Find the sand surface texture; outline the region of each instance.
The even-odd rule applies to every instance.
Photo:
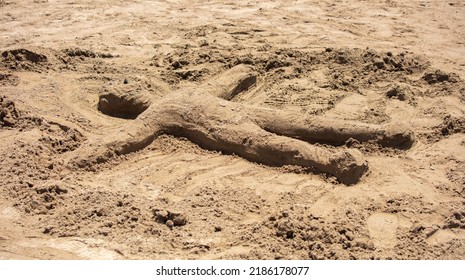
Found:
[[[309,1],[106,1],[0,0],[0,259],[464,259],[465,253],[465,14],[465,2],[457,0]],[[337,134],[362,128],[369,132],[333,142],[324,124],[338,124]],[[319,125],[323,126],[311,139],[303,137],[305,124]],[[386,142],[383,136],[404,137],[409,141]]]

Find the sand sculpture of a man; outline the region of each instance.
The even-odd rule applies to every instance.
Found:
[[[140,105],[135,97],[129,96],[108,94],[100,97],[99,107],[101,111],[109,114],[136,118],[131,123],[99,139],[89,139],[85,149],[78,149],[69,161],[71,166],[83,167],[96,163],[104,162],[113,157],[140,150],[147,146],[159,135],[166,134],[184,137],[206,149],[221,151],[225,153],[238,155],[247,160],[272,166],[293,165],[309,167],[315,171],[333,175],[343,184],[356,184],[368,169],[368,164],[361,152],[355,149],[343,148],[328,148],[327,145],[340,146],[351,138],[360,142],[372,141],[384,146],[399,148],[409,148],[414,142],[413,132],[405,125],[393,124],[384,125],[368,124],[353,121],[337,120],[319,116],[302,116],[295,113],[232,102],[234,96],[252,86],[255,82],[257,77],[252,68],[239,64],[198,88],[181,90],[172,93],[161,99],[152,101],[149,107]]]

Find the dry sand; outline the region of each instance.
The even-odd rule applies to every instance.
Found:
[[[329,0],[307,1],[48,1],[0,0],[0,188],[0,258],[11,259],[464,259],[465,252],[465,4],[460,0],[440,1],[341,1]],[[304,116],[318,115],[326,118],[377,124],[404,122],[415,132],[416,141],[412,147],[404,149],[383,148],[373,143],[346,142],[344,146],[358,149],[368,161],[370,171],[356,184],[348,187],[332,177],[292,166],[272,167],[250,162],[240,157],[202,148],[186,139],[167,135],[159,136],[146,148],[85,169],[68,169],[66,163],[72,153],[85,153],[87,142],[112,136],[108,133],[134,121],[104,115],[98,109],[99,95],[126,80],[130,90],[156,101],[179,89],[195,88],[238,64],[250,65],[257,73],[257,85],[232,99],[237,103],[283,109]]]

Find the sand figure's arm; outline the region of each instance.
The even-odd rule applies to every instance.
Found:
[[[201,89],[209,94],[220,98],[225,100],[229,100],[233,99],[236,95],[248,89],[256,84],[257,78],[256,72],[250,66],[242,65],[237,65],[202,85]]]
[[[144,121],[134,120],[129,124],[114,130],[106,131],[104,135],[98,136],[88,139],[84,145],[71,153],[66,161],[66,165],[71,168],[77,167],[84,168],[97,164],[106,162],[113,157],[126,154],[140,150],[152,143],[155,138],[162,133],[160,127],[155,123],[145,123]]]

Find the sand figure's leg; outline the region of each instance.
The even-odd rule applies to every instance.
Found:
[[[294,165],[313,168],[320,172],[327,173],[336,176],[341,183],[348,184],[353,184],[358,182],[363,175],[368,170],[368,166],[361,153],[355,150],[347,150],[339,152],[334,152],[329,149],[312,145],[306,142],[278,135],[266,131],[250,122],[237,125],[232,124],[224,125],[221,124],[217,125],[209,123],[208,127],[200,125],[194,126],[179,126],[169,132],[172,134],[185,137],[193,142],[206,149],[221,151],[230,154],[236,154],[248,160],[271,166]]]
[[[274,133],[306,141],[312,143],[323,143],[333,145],[341,145],[351,138],[361,142],[374,141],[383,146],[401,148],[408,148],[414,143],[415,139],[413,132],[407,125],[398,123],[397,125],[392,123],[385,125],[368,124],[354,121],[339,120],[316,116],[303,117],[294,113],[279,110],[254,107],[248,108],[251,117],[255,122],[266,130]]]

